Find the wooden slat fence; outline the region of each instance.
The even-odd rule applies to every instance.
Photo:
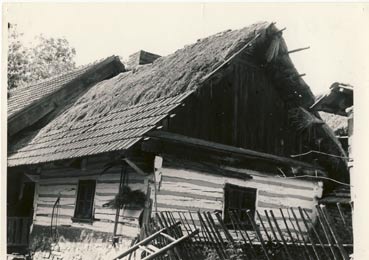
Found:
[[[331,218],[324,205],[318,205],[315,224],[308,212],[300,207],[296,208],[269,210],[262,212],[256,211],[254,215],[250,210],[234,210],[228,212],[230,222],[224,223],[221,213],[217,212],[166,211],[158,212],[150,225],[154,226],[165,227],[178,221],[182,223],[176,233],[181,234],[188,234],[196,229],[200,230],[199,234],[186,241],[181,250],[195,254],[190,255],[189,259],[204,259],[210,252],[214,255],[214,259],[230,259],[236,255],[240,256],[240,259],[304,259],[309,260],[316,259],[349,260],[349,254],[352,250],[352,244],[343,244],[340,238]],[[346,236],[353,236],[348,232]]]

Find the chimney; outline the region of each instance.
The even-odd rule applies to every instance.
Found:
[[[127,64],[126,64],[128,69],[132,69],[137,67],[140,65],[148,64],[152,63],[161,56],[159,55],[148,52],[141,50],[129,56],[129,59]]]

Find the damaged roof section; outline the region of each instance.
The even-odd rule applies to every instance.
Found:
[[[319,114],[324,122],[332,129],[336,136],[337,135],[341,135],[339,136],[346,135],[347,137],[348,131],[348,118],[345,116],[323,112],[319,112]]]
[[[100,81],[110,78],[125,70],[123,65],[115,55],[107,58],[79,68],[67,72],[29,85],[24,87],[17,88],[10,92],[8,103],[8,135],[12,136],[29,126],[32,125],[51,112],[55,110],[58,106],[62,106],[74,97],[80,94],[88,88]]]
[[[353,88],[351,85],[335,82],[330,88],[328,92],[318,97],[315,103],[311,106],[311,110],[320,111],[335,114],[342,116],[347,116],[347,113],[346,109],[353,106]]]

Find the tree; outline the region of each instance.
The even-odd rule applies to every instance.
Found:
[[[71,69],[75,68],[74,58],[76,53],[74,48],[70,46],[68,41],[64,38],[48,38],[42,35],[37,36],[31,47],[27,47],[22,41],[22,34],[17,31],[16,25],[9,25],[8,26],[9,33],[8,38],[9,47],[8,48],[8,90],[26,85],[32,82],[47,78],[62,73]]]

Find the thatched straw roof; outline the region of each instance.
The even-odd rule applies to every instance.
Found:
[[[12,166],[45,162],[80,157],[103,152],[122,150],[127,149],[140,140],[146,133],[152,129],[189,95],[206,84],[207,80],[215,78],[218,72],[235,60],[240,56],[244,59],[250,56],[259,59],[259,63],[266,66],[267,73],[275,83],[282,99],[291,107],[298,107],[309,108],[314,102],[314,96],[307,85],[298,74],[287,54],[288,50],[279,30],[271,23],[261,22],[239,30],[230,30],[199,40],[194,44],[186,46],[170,55],[156,59],[153,63],[141,66],[131,71],[122,73],[108,80],[103,81],[92,87],[65,111],[24,144],[13,149],[9,157],[8,164]],[[150,110],[156,119],[141,121],[151,117]],[[156,100],[160,100],[158,107],[152,107]],[[322,135],[330,136],[322,130]],[[112,124],[109,120],[117,122]],[[334,151],[340,151],[339,147]]]
[[[194,44],[186,46],[172,54],[164,57],[159,58],[151,64],[141,66],[134,70],[120,74],[112,79],[99,83],[92,88],[75,103],[73,109],[64,114],[59,120],[55,121],[53,127],[62,126],[67,122],[72,123],[77,120],[82,115],[89,117],[99,114],[104,114],[118,107],[122,108],[142,102],[146,102],[160,97],[171,96],[188,91],[196,89],[201,86],[201,80],[208,74],[214,70],[241,48],[254,36],[256,32],[262,32],[271,24],[267,23],[259,23],[240,30],[226,31],[200,40]]]
[[[336,135],[346,135],[347,137],[348,131],[348,117],[334,114],[324,112],[320,111],[319,114],[324,122],[331,128]]]

